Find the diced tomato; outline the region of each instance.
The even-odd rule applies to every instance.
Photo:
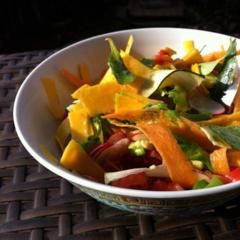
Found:
[[[229,177],[222,175],[218,175],[218,176],[223,183],[226,184],[232,182],[232,181]]]
[[[172,61],[174,60],[170,57],[174,54],[176,53],[172,50],[173,49],[167,48],[163,49],[160,49],[160,50],[156,55],[154,59],[157,64],[170,63],[174,62]]]
[[[235,168],[234,170],[230,171],[231,172],[227,174],[226,177],[230,179],[230,180],[234,182],[235,181],[239,181],[240,179],[240,168]]]
[[[151,190],[156,191],[179,191],[184,190],[180,185],[175,183],[163,181],[163,180],[158,179],[154,181],[151,186]]]
[[[115,180],[111,182],[111,185],[124,188],[137,189],[147,190],[149,187],[149,177],[143,172],[141,172],[141,173],[129,175],[123,178]]]
[[[172,56],[173,55],[177,53],[172,49],[170,48],[165,48],[163,49],[162,49],[158,52],[161,54]]]
[[[172,60],[171,56],[164,54],[160,54],[160,53],[156,55],[154,59],[157,64],[162,64],[167,62],[169,63],[173,62],[173,58]]]

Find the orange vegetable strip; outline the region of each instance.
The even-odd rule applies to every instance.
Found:
[[[49,109],[56,119],[63,119],[65,112],[63,108],[60,103],[59,96],[58,96],[54,80],[47,78],[43,78],[42,81],[43,86],[47,95],[48,101],[48,105]]]
[[[236,150],[233,150],[231,149],[227,151],[227,155],[229,166],[234,167],[240,167],[240,151]]]
[[[74,140],[72,139],[68,144],[64,151],[64,152],[61,158],[60,163],[65,167],[71,170],[75,170],[76,171],[80,174],[84,176],[89,176],[101,182],[103,182],[104,176],[104,171],[102,167],[91,158],[90,157],[81,146],[81,145]]]
[[[79,66],[79,70],[82,81],[84,84],[88,84],[91,85],[90,75],[88,66],[85,64],[80,64]]]
[[[226,52],[223,48],[223,50],[210,53],[203,56],[203,61],[206,62],[213,61],[218,59],[222,57],[226,54]],[[240,49],[238,50],[237,51],[237,55],[240,55]]]
[[[67,70],[68,69],[63,68],[61,69],[60,70],[61,75],[71,82],[71,83],[77,87],[81,87],[79,86],[83,85],[83,81],[81,81],[81,79],[76,76]]]
[[[240,112],[235,112],[231,114],[224,114],[218,117],[213,118],[209,120],[197,122],[201,125],[205,126],[213,124],[216,125],[231,125],[232,122],[236,121],[240,121]]]
[[[213,168],[214,173],[224,175],[230,172],[227,156],[227,148],[221,148],[214,151],[210,154],[210,161]]]
[[[179,131],[179,135],[180,134],[185,137],[190,141],[192,141],[196,143],[203,148],[209,151],[212,151],[214,148],[213,144],[211,143],[207,137],[198,124],[183,117],[180,117],[180,119],[178,122],[178,128],[173,129],[173,131],[175,130],[176,132]]]
[[[213,61],[218,59],[222,57],[226,54],[226,51],[222,51],[224,50],[220,51],[213,52],[203,56],[203,61],[206,62]]]
[[[104,118],[111,119],[127,120],[138,121],[144,121],[159,122],[159,121],[163,122],[167,126],[175,133],[183,136],[190,141],[192,141],[196,143],[205,149],[211,151],[213,151],[214,147],[201,129],[199,125],[198,124],[187,119],[186,118],[180,117],[176,123],[172,122],[164,113],[164,111],[156,112],[157,111],[139,110],[134,110],[132,111],[128,111],[116,113],[113,113],[105,115]]]
[[[194,185],[197,180],[197,175],[194,171],[190,161],[187,160],[185,155],[179,146],[176,140],[170,130],[165,126],[160,123],[152,124],[138,123],[137,125],[139,128],[151,142],[155,147],[161,156],[163,160],[163,164],[166,166],[171,179],[175,183],[177,183],[186,188],[190,188]]]

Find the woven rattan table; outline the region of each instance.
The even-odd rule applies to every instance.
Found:
[[[28,154],[19,141],[14,129],[12,114],[13,102],[18,88],[28,73],[39,63],[52,53],[52,51],[36,51],[6,55],[0,55],[0,127],[1,131],[0,138],[0,240],[16,239],[21,240],[29,239],[33,240],[52,239],[80,239],[84,240],[99,239],[113,239],[117,240],[134,239],[165,239],[216,239],[220,240],[240,239],[240,213],[239,198],[222,206],[194,216],[186,217],[150,216],[138,215],[120,211],[101,204],[97,202],[75,188],[68,182],[52,173],[40,165]]]

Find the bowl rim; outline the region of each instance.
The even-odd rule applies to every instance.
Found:
[[[84,178],[77,174],[66,169],[60,165],[56,165],[42,157],[29,145],[24,136],[24,134],[21,130],[21,124],[19,121],[17,114],[19,107],[21,98],[23,94],[23,90],[30,81],[32,76],[41,66],[45,64],[53,58],[62,53],[69,50],[71,48],[89,41],[95,40],[99,38],[108,37],[110,35],[113,37],[121,33],[126,33],[130,34],[135,32],[160,30],[179,31],[193,31],[218,35],[222,37],[234,37],[232,36],[223,34],[215,32],[196,29],[187,28],[165,27],[153,27],[151,28],[136,28],[117,31],[110,32],[98,35],[88,38],[82,40],[69,45],[63,48],[52,54],[35,67],[27,76],[22,83],[17,93],[14,101],[13,112],[13,119],[15,127],[16,132],[19,138],[23,145],[33,158],[49,170],[74,184],[80,185],[80,187],[86,188],[111,194],[133,197],[141,198],[158,199],[177,199],[186,198],[201,197],[218,194],[222,193],[226,191],[231,191],[236,189],[240,187],[240,181],[227,184],[211,188],[203,189],[180,191],[157,191],[141,190],[129,189],[121,188],[100,183]]]

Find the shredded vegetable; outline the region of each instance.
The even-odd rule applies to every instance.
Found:
[[[157,191],[178,191],[216,187],[220,185],[240,180],[240,105],[239,74],[237,43],[236,39],[230,39],[228,49],[219,51],[215,49],[204,56],[192,40],[187,40],[182,44],[185,54],[182,58],[178,58],[178,52],[168,46],[159,46],[160,50],[152,57],[146,56],[136,57],[130,52],[135,39],[130,35],[125,50],[118,49],[113,40],[108,37],[106,42],[110,47],[108,62],[109,67],[101,79],[90,79],[89,67],[84,63],[79,64],[79,76],[74,75],[63,67],[60,72],[65,78],[76,86],[76,90],[71,94],[73,101],[70,106],[66,106],[68,111],[64,119],[55,85],[51,80],[45,79],[43,83],[48,97],[50,111],[62,122],[56,132],[56,139],[62,150],[60,164],[72,171],[76,171],[83,177],[117,187]]]

